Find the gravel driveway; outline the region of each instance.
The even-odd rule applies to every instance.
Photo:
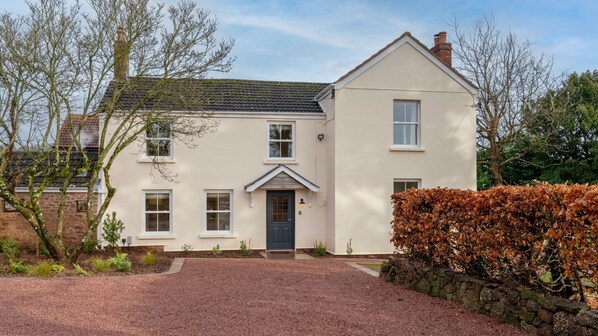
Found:
[[[470,313],[449,302],[437,299],[390,284],[355,269],[337,259],[293,260],[235,259],[187,259],[180,273],[166,276],[107,278],[71,278],[65,279],[0,281],[0,334],[7,335],[302,335],[525,335],[513,326],[498,323],[489,317]]]

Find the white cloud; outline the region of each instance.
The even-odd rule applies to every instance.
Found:
[[[311,23],[274,17],[258,15],[226,15],[219,20],[223,24],[246,26],[274,30],[286,34],[299,37],[312,42],[342,48],[356,48],[355,43],[351,37],[338,34],[333,34],[325,33]]]

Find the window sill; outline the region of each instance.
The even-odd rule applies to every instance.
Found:
[[[389,151],[394,152],[425,152],[425,147],[409,146],[391,146],[389,149]]]
[[[229,234],[225,233],[212,233],[204,232],[199,235],[199,238],[204,239],[233,239],[237,238],[237,235],[232,233]]]
[[[144,234],[142,234],[135,237],[139,240],[172,240],[176,239],[176,236],[172,234],[154,235]]]
[[[137,162],[142,163],[174,163],[177,161],[173,158],[163,158],[154,159],[146,157],[140,157],[142,158],[138,158]]]
[[[264,160],[263,163],[265,165],[278,165],[282,164],[287,165],[298,165],[298,161],[292,160]]]

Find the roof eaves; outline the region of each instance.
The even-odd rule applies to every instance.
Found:
[[[334,89],[334,84],[330,84],[327,86],[314,97],[314,101],[318,102],[324,97],[332,90]]]
[[[357,71],[362,67],[381,54],[393,45],[402,39],[406,36],[411,36],[411,33],[407,31],[400,36],[396,39],[391,42],[374,54],[355,67],[335,81],[334,84],[338,83],[342,81]]]
[[[386,51],[404,39],[411,41],[421,48],[426,54],[440,63],[441,70],[445,66],[444,72],[449,72],[455,75],[465,83],[464,87],[473,94],[477,93],[478,88],[470,81],[455,69],[445,63],[423,43],[416,38],[412,36],[410,32],[406,32],[404,33],[364,61],[341,77],[333,83],[335,88],[338,89],[345,85],[348,79],[362,68],[380,56]]]

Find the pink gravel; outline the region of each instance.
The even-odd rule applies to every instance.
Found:
[[[101,278],[71,278],[40,280],[12,280],[0,281],[0,334],[7,335],[250,335],[526,335],[515,327],[497,322],[489,317],[468,312],[453,303],[431,297],[390,284],[351,267],[337,259],[295,260],[234,259],[187,259],[181,272],[177,274],[139,277]]]

